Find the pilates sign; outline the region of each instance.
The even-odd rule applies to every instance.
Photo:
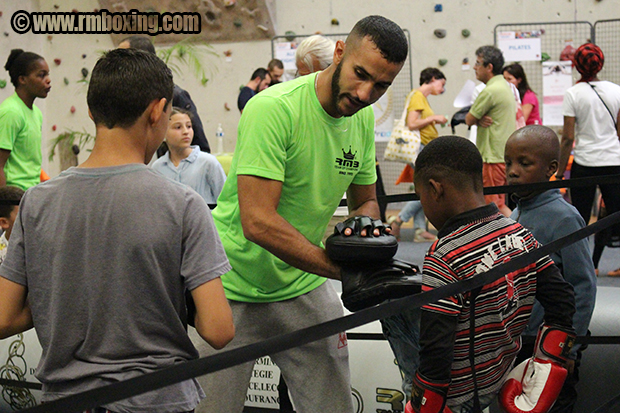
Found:
[[[504,58],[506,62],[540,61],[542,56],[541,49],[541,31],[532,31],[528,32],[516,31],[509,31],[505,32],[500,32],[498,36],[498,47],[503,53]]]

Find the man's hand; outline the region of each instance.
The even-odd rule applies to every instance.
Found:
[[[493,124],[493,120],[490,116],[486,115],[485,114],[478,122],[478,126],[481,127],[485,128],[489,127]]]

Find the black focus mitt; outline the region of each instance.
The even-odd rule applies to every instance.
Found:
[[[388,299],[394,299],[420,293],[422,284],[422,276],[417,266],[400,260],[392,259],[386,262],[368,263],[360,265],[343,266],[341,274],[342,280],[342,293],[341,298],[345,307],[352,312],[376,305]]]
[[[329,258],[338,262],[345,262],[349,263],[385,261],[390,259],[396,254],[398,247],[398,242],[395,237],[386,232],[386,227],[381,220],[375,220],[366,216],[356,216],[339,223],[334,227],[334,233],[327,238],[325,246]],[[343,234],[348,227],[352,230],[352,234],[348,236]],[[375,237],[374,233],[374,229],[379,229],[380,235]],[[361,235],[362,229],[366,229],[366,236]]]

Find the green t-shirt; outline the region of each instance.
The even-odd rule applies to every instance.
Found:
[[[487,82],[486,86],[480,93],[476,99],[470,110],[471,114],[478,119],[486,115],[490,116],[493,121],[492,125],[488,128],[478,127],[477,132],[476,145],[480,152],[485,163],[504,163],[504,150],[506,142],[510,136],[516,129],[516,102],[515,97],[510,86],[500,73],[500,75],[496,75]]]
[[[408,108],[408,113],[412,111],[421,111],[419,119],[424,119],[435,114],[430,106],[427,99],[422,92],[418,90],[414,90]],[[433,122],[420,130],[421,142],[423,145],[427,145],[432,140],[438,137],[438,132]]]
[[[42,139],[42,112],[35,106],[30,110],[16,93],[15,93],[0,103],[0,148],[11,152],[4,168],[6,179],[6,184],[19,187],[25,190],[39,183],[42,163],[41,143]]]
[[[283,182],[278,213],[315,245],[320,245],[330,219],[350,184],[369,185],[376,182],[374,135],[374,118],[372,107],[364,108],[352,117],[332,118],[322,109],[315,92],[314,84],[316,73],[271,87],[253,97],[244,109],[239,125],[237,144],[230,171],[213,213],[217,229],[233,269],[222,277],[227,297],[232,300],[247,302],[274,302],[293,298],[309,292],[324,283],[326,279],[291,266],[244,237],[238,208],[237,175],[252,175]]]

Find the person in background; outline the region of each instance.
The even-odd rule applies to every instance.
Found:
[[[508,185],[531,184],[549,181],[557,169],[559,156],[559,141],[555,132],[549,128],[538,125],[531,125],[520,129],[513,134],[506,143],[505,158]],[[574,207],[564,200],[558,188],[541,192],[519,192],[512,195],[516,200],[517,206],[513,211],[511,217],[532,232],[537,241],[545,245],[585,227],[585,222]],[[573,317],[573,326],[578,336],[586,336],[595,305],[596,295],[596,277],[588,240],[585,238],[549,255],[559,268],[564,279],[572,285],[574,290],[576,311]],[[571,413],[577,399],[576,386],[579,380],[578,372],[583,348],[580,344],[575,344],[569,355],[571,360],[569,374],[558,398],[550,412],[557,413]],[[516,359],[516,365],[530,357],[534,350],[534,340],[543,321],[544,312],[538,300],[534,305],[528,324],[523,334],[531,337],[530,341],[524,343]],[[548,225],[550,217],[553,217],[553,225]]]
[[[608,81],[602,81],[597,76],[604,64],[604,54],[600,48],[594,44],[586,43],[577,48],[574,58],[574,64],[581,77],[577,83],[566,91],[563,102],[564,123],[561,142],[561,150],[559,166],[555,176],[562,180],[572,151],[574,156],[570,174],[570,178],[594,178],[602,176],[620,174],[620,86]],[[574,187],[570,189],[571,202],[579,212],[587,225],[590,221],[597,186],[593,185]],[[602,197],[608,215],[620,210],[620,186],[614,183],[599,185]],[[615,225],[609,229],[615,235],[620,235],[620,225]],[[620,268],[609,273],[608,276],[620,276]],[[598,267],[598,260],[593,264]]]
[[[249,82],[245,86],[241,88],[238,98],[238,108],[242,114],[243,110],[250,99],[260,92],[266,89],[270,84],[271,78],[267,69],[263,68],[257,68],[253,73]]]
[[[541,125],[542,123],[539,110],[539,102],[537,97],[533,90],[530,87],[526,75],[522,66],[518,63],[514,63],[503,67],[503,76],[508,82],[516,86],[519,92],[523,116],[525,119],[525,125]]]
[[[271,80],[269,87],[274,85],[282,82],[282,77],[284,73],[284,66],[282,61],[274,58],[268,64],[267,69],[269,73]]]
[[[192,145],[197,145],[201,151],[209,153],[211,152],[210,146],[206,137],[201,119],[197,111],[197,108],[188,92],[175,84],[174,88],[172,106],[181,108],[190,112],[192,120],[192,128],[194,132],[194,137],[192,141]],[[148,36],[140,35],[135,35],[126,38],[121,41],[118,46],[120,48],[133,48],[145,51],[156,55],[156,51],[152,42]],[[162,156],[165,152],[165,147],[158,151],[158,156]]]
[[[420,87],[412,91],[407,98],[409,104],[407,112],[406,125],[410,130],[420,130],[421,144],[420,150],[432,140],[439,136],[435,124],[445,125],[448,120],[444,115],[435,115],[428,101],[428,96],[442,94],[445,90],[446,77],[439,69],[430,67],[423,70],[420,74]],[[414,217],[414,241],[425,242],[436,240],[436,236],[427,231],[426,218],[419,201],[408,201],[396,217],[388,217],[387,223],[392,226],[392,235],[399,238],[401,225]],[[407,164],[406,168],[411,166]]]
[[[476,60],[474,67],[477,79],[486,85],[479,94],[466,117],[467,126],[477,125],[476,145],[482,156],[483,162],[483,181],[485,187],[499,186],[506,185],[504,158],[505,143],[510,135],[517,129],[516,115],[517,111],[515,96],[511,87],[501,74],[504,63],[502,51],[494,46],[482,46],[476,50]],[[505,217],[510,215],[511,211],[507,205],[504,194],[484,196],[488,203],[494,202]]]
[[[201,195],[207,204],[215,204],[226,179],[225,173],[220,163],[214,155],[200,151],[199,147],[191,145],[193,133],[190,113],[180,108],[173,107],[165,139],[169,150],[165,155],[159,158],[153,163],[152,168],[168,178],[188,185]]]
[[[19,203],[25,191],[20,188],[11,186],[0,187],[0,201],[4,201],[0,205],[0,227],[3,232],[0,238],[0,264],[4,261],[8,248],[10,236],[19,210],[19,205],[15,204],[16,205],[9,204],[9,202]]]
[[[303,40],[296,49],[295,58],[298,76],[302,76],[326,69],[332,63],[335,44],[331,39],[320,35],[313,35]]]
[[[87,94],[88,108],[96,128],[95,144],[87,160],[52,179],[29,189],[22,198],[6,258],[0,267],[0,340],[34,327],[43,350],[35,375],[43,385],[42,403],[143,375],[198,358],[198,353],[187,334],[188,322],[193,323],[203,340],[216,348],[223,348],[234,336],[233,318],[219,276],[231,269],[209,210],[203,199],[191,188],[165,178],[147,166],[164,137],[168,126],[173,92],[172,73],[160,59],[150,53],[130,48],[110,50],[100,58],[92,71]],[[205,395],[196,379],[188,379],[166,387],[96,407],[94,411],[172,413],[192,411]],[[185,291],[190,291],[196,309],[195,316],[189,319]]]
[[[19,49],[12,49],[4,68],[9,72],[10,79],[15,88],[15,93],[3,101],[0,105],[0,187],[7,185],[16,186],[24,190],[40,183],[41,177],[42,154],[41,150],[42,140],[42,114],[40,110],[33,102],[38,98],[45,99],[52,88],[48,65],[43,57],[37,54]]]

